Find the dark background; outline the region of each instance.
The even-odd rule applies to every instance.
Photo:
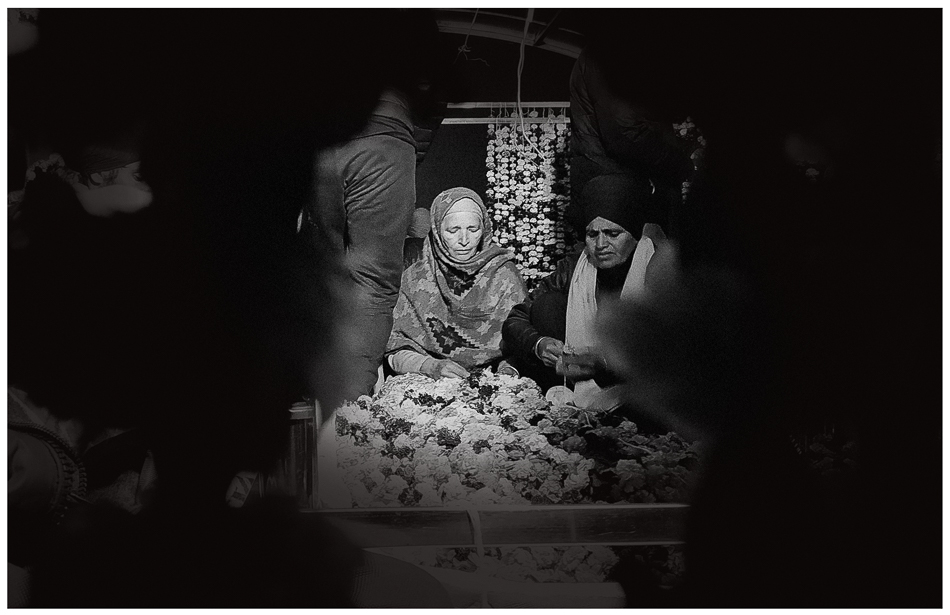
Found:
[[[853,425],[862,445],[862,475],[842,526],[853,526],[858,550],[852,554],[854,589],[847,606],[933,606],[940,603],[942,472],[941,344],[942,204],[941,199],[942,15],[938,10],[905,9],[605,10],[565,9],[550,40],[581,40],[608,59],[620,95],[686,108],[717,146],[722,180],[716,187],[729,207],[699,221],[689,244],[693,260],[726,263],[755,271],[782,308],[772,315],[789,358],[777,397],[825,412]],[[281,193],[284,218],[295,220],[294,205],[307,186],[307,148],[293,146],[294,127],[310,118],[358,117],[374,100],[366,85],[401,41],[385,39],[385,23],[372,23],[375,12],[363,10],[357,20],[329,11],[262,11],[249,21],[241,11],[181,12],[89,11],[83,18],[114,20],[109,39],[89,39],[68,11],[52,23],[71,52],[52,61],[38,49],[9,58],[9,189],[22,187],[26,147],[60,128],[108,133],[111,119],[140,102],[183,105],[191,114],[163,137],[171,153],[163,185],[171,192],[183,176],[195,202],[213,202],[215,207],[195,220],[205,237],[220,239],[224,222],[234,245],[245,246],[247,228],[263,227],[251,243],[260,251],[286,240],[259,210],[257,199]],[[456,58],[464,33],[441,33],[439,102],[514,101],[518,45],[511,41],[470,35],[468,57]],[[425,206],[439,190],[458,184],[484,191],[484,125],[439,129],[420,170],[419,204]],[[778,187],[783,138],[795,130],[819,140],[835,161],[841,182],[816,200],[798,199]],[[544,49],[528,48],[525,57],[522,101],[565,100],[572,58]],[[339,20],[342,27],[322,29],[342,38],[359,33],[367,43],[337,62],[333,40],[315,40],[306,20]],[[209,405],[220,393],[240,397],[233,383],[254,381],[213,369],[194,386],[222,385],[207,395]],[[521,33],[525,10],[494,10],[501,31]],[[218,258],[202,283],[224,284],[216,272],[235,270],[233,252],[210,253]],[[258,40],[257,16],[279,23],[280,41]],[[109,80],[130,84],[104,106],[94,93]],[[322,123],[313,143],[325,143],[355,127]],[[254,285],[220,301],[227,306],[254,305]],[[224,50],[213,43],[224,32],[249,44]],[[139,55],[144,42],[164,41],[162,57]],[[232,420],[235,442],[260,440]],[[256,133],[209,129],[209,125],[253,127]],[[233,204],[242,200],[248,224],[235,219]],[[208,263],[201,252],[185,263],[195,269]],[[251,271],[256,255],[248,253],[240,263]],[[363,100],[365,109],[346,110],[350,100]],[[229,157],[219,165],[210,157],[223,152]],[[264,309],[255,325],[270,322]],[[553,20],[552,9],[535,17]],[[286,176],[300,181],[287,190]]]
[[[471,125],[449,125],[439,128],[426,156],[417,169],[417,207],[429,208],[436,196],[444,190],[458,186],[467,187],[484,197],[487,187],[485,159],[488,137],[486,124],[473,124]]]

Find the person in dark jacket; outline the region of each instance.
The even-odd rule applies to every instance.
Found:
[[[319,154],[316,164],[314,200],[310,211],[313,222],[323,230],[333,252],[346,255],[345,263],[352,283],[354,309],[350,360],[353,376],[344,386],[343,399],[352,399],[372,391],[393,322],[393,312],[398,296],[403,268],[403,250],[415,206],[415,176],[416,154],[409,103],[397,90],[387,90],[381,97],[378,105],[363,130],[353,138]]]
[[[613,383],[593,333],[593,326],[600,304],[636,294],[644,287],[646,267],[655,250],[655,245],[665,238],[659,225],[645,223],[644,215],[652,196],[649,184],[627,176],[613,175],[596,178],[588,184],[583,195],[586,248],[561,260],[553,273],[543,280],[528,299],[513,308],[503,326],[503,349],[513,367],[523,375],[535,379],[545,391],[566,378],[574,383],[574,402],[580,406],[596,405],[602,388]]]
[[[614,69],[616,62],[607,61],[612,58],[611,49],[602,49],[600,45],[582,52],[575,63],[570,79],[572,127],[571,146],[571,182],[573,194],[580,196],[588,182],[601,175],[628,174],[654,183],[657,193],[663,196],[667,207],[675,206],[681,198],[682,183],[690,179],[695,170],[693,155],[697,143],[677,136],[672,120],[682,120],[667,101],[659,101],[648,83],[639,82],[644,86],[632,96],[617,89],[618,77]],[[578,199],[573,199],[567,213],[568,221],[582,228],[582,207]],[[666,225],[665,208],[655,212],[657,224]]]
[[[351,326],[346,343],[349,348],[345,356],[352,374],[343,384],[342,397],[351,400],[371,392],[378,379],[384,352],[393,324],[393,311],[398,297],[404,265],[404,247],[412,226],[416,200],[415,172],[417,161],[414,119],[431,111],[433,59],[438,33],[434,19],[425,11],[396,10],[380,13],[378,18],[386,21],[378,47],[385,56],[380,62],[384,71],[385,87],[368,121],[356,135],[316,156],[313,197],[309,207],[309,217],[326,237],[315,241],[329,241],[331,251],[342,258],[351,283],[352,303]]]

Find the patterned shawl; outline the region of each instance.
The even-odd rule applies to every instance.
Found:
[[[431,209],[430,231],[424,242],[422,257],[403,272],[400,292],[394,312],[394,325],[387,348],[387,354],[407,348],[439,359],[450,358],[467,369],[484,366],[501,356],[500,346],[502,325],[511,308],[527,298],[526,288],[509,252],[493,243],[491,219],[480,197],[469,189],[455,188],[443,192],[434,199]],[[473,199],[481,211],[484,231],[479,251],[468,261],[460,262],[452,257],[440,233],[441,222],[453,205],[462,198]]]

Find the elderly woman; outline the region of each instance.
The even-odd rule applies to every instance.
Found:
[[[625,175],[606,175],[589,181],[582,195],[585,249],[561,259],[553,273],[542,281],[529,298],[512,309],[503,327],[504,348],[512,365],[525,376],[533,378],[546,390],[566,378],[574,382],[574,403],[582,408],[594,404],[603,387],[614,383],[594,337],[594,326],[599,304],[636,294],[644,287],[647,266],[655,250],[655,243],[665,239],[662,231],[656,224],[645,224],[644,212],[649,210],[652,196],[650,184]]]
[[[425,239],[421,257],[404,271],[400,293],[394,312],[394,325],[387,349],[388,365],[397,373],[422,372],[434,378],[468,376],[471,369],[497,365],[501,358],[500,344],[502,324],[512,307],[527,298],[526,288],[509,252],[491,242],[492,226],[486,207],[477,193],[465,188],[454,188],[438,194],[431,207],[430,231]]]

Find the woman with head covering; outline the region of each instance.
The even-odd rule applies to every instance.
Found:
[[[527,297],[526,288],[509,252],[493,243],[491,220],[481,199],[474,191],[464,188],[453,188],[440,193],[432,203],[429,235],[425,239],[421,257],[404,271],[399,297],[394,312],[394,326],[387,348],[387,361],[395,373],[422,372],[434,378],[468,376],[468,370],[497,364],[501,357],[500,345],[502,323],[512,307]]]
[[[574,383],[574,404],[583,407],[594,405],[603,385],[612,383],[594,337],[594,326],[599,304],[637,294],[644,286],[647,266],[655,250],[655,243],[666,239],[658,225],[645,223],[651,200],[650,183],[625,175],[605,175],[590,181],[581,195],[585,228],[585,249],[561,259],[553,273],[542,281],[529,299],[513,308],[503,327],[504,350],[512,365],[524,375],[535,379],[545,390],[568,379]]]

